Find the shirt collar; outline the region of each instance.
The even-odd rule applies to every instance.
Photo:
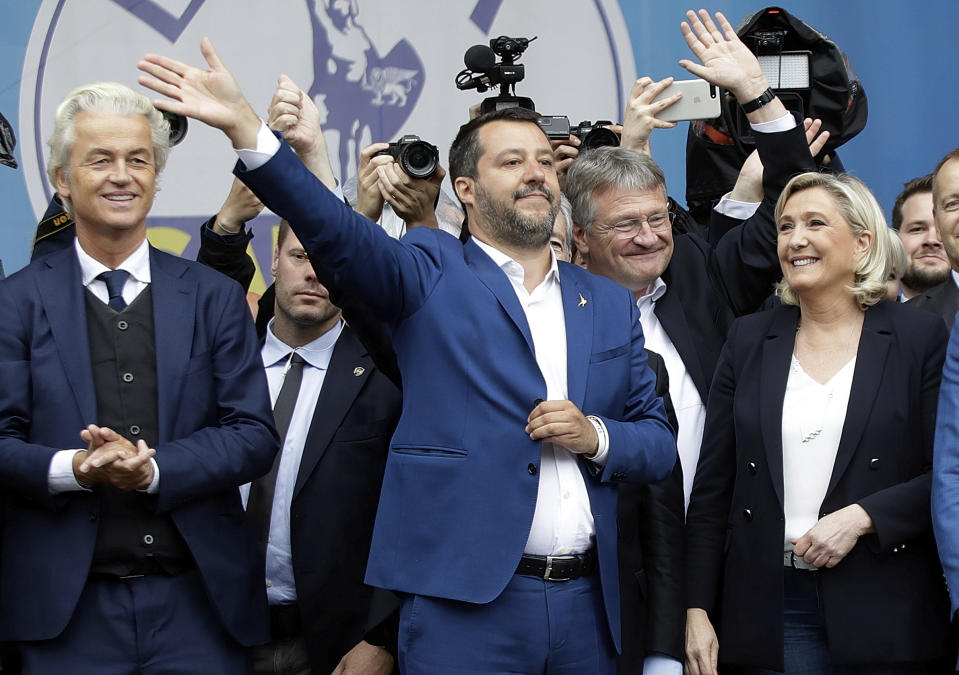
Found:
[[[151,283],[151,278],[148,241],[144,239],[134,252],[115,268],[127,271],[134,280],[147,284]],[[82,283],[85,287],[90,285],[102,272],[110,271],[109,267],[96,260],[86,252],[75,237],[74,241],[81,272]]]
[[[652,286],[652,290],[649,290],[637,300],[637,303],[645,301],[653,303],[657,302],[665,294],[667,287],[661,277],[657,277]]]
[[[493,261],[499,267],[500,267],[509,278],[523,285],[525,280],[525,272],[522,265],[500,250],[474,237],[470,237]],[[550,252],[551,260],[550,267],[542,283],[553,281],[559,283],[560,279],[556,257],[552,247],[548,247]]]
[[[341,318],[334,327],[313,341],[295,349],[287,345],[274,334],[274,319],[270,319],[261,355],[265,367],[273,366],[289,357],[291,351],[296,351],[310,366],[324,370],[328,368],[333,348],[342,330],[344,323]]]

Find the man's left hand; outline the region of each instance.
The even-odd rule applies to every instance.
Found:
[[[393,664],[393,658],[385,649],[371,645],[365,641],[361,641],[345,654],[331,675],[388,675],[392,672]]]
[[[532,410],[525,430],[532,440],[543,440],[553,442],[566,448],[572,452],[590,457],[595,456],[599,446],[599,440],[595,428],[576,405],[567,400],[543,401]]]

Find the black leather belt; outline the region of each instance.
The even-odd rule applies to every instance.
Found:
[[[300,614],[298,605],[294,604],[287,604],[285,605],[269,605],[269,611],[271,636],[273,640],[299,636],[302,632],[302,627]]]
[[[538,577],[550,581],[566,581],[593,574],[597,569],[595,552],[591,550],[582,554],[554,556],[523,555],[517,568],[516,574]]]

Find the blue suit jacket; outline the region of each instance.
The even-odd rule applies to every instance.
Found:
[[[237,486],[269,471],[277,443],[257,340],[239,285],[201,265],[150,249],[151,289],[155,324],[159,437],[155,457],[160,473],[156,510],[169,513],[194,557],[211,600],[228,631],[243,645],[267,640],[263,562],[247,535]],[[80,267],[72,246],[33,263],[0,284],[0,374],[0,490],[7,495],[0,572],[0,640],[41,640],[58,636],[69,621],[87,579],[98,525],[99,498],[88,491],[50,495],[46,482],[51,459],[57,450],[84,447],[78,432],[88,424],[98,423]]]
[[[938,413],[935,431],[934,458],[932,485],[932,518],[940,557],[950,593],[951,605],[951,616],[955,616],[959,605],[959,330],[954,329],[957,318],[952,327],[944,364],[938,402]],[[954,285],[951,279],[946,283]]]
[[[270,208],[288,220],[312,259],[328,271],[336,288],[359,295],[390,327],[403,383],[403,411],[391,443],[367,573],[367,583],[399,591],[486,604],[498,596],[514,574],[529,533],[536,501],[542,443],[532,441],[523,429],[536,400],[546,398],[546,384],[536,363],[530,329],[509,279],[472,240],[465,245],[444,232],[416,229],[399,242],[343,204],[307,171],[285,143],[276,156],[258,170],[237,173]],[[617,573],[616,483],[657,481],[670,473],[676,458],[675,443],[646,360],[636,304],[625,288],[561,262],[560,277],[566,324],[568,398],[585,413],[602,417],[611,436],[608,461],[601,471],[580,460],[593,512],[601,580],[613,641],[619,647],[619,597]]]

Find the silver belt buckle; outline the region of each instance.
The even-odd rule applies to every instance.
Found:
[[[551,577],[553,560],[571,560],[575,558],[575,556],[556,556],[546,555],[546,567],[543,578],[544,580],[553,581],[559,581],[559,582],[571,580],[573,577],[557,578]]]
[[[800,570],[807,571],[817,571],[820,569],[813,564],[807,562],[801,557],[797,557],[793,551],[784,551],[784,565]]]

